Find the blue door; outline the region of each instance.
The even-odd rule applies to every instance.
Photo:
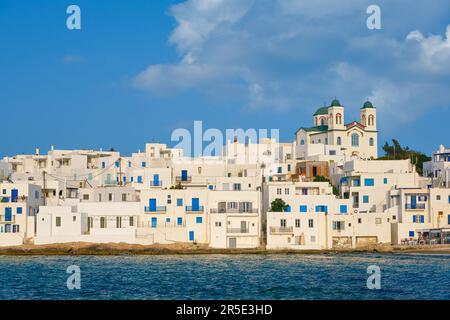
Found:
[[[152,217],[151,223],[151,227],[154,228],[158,227],[157,226],[157,219],[156,217]]]
[[[417,202],[415,194],[414,196],[411,196],[411,209],[415,209],[416,207]]]
[[[149,211],[152,212],[156,212],[156,199],[150,199],[149,202]]]
[[[186,170],[182,170],[181,173],[181,180],[183,181],[187,181],[188,175],[188,171]]]
[[[16,189],[12,189],[11,192],[11,202],[16,202],[18,198],[18,190]]]
[[[12,221],[12,208],[5,208],[5,221]]]
[[[194,231],[190,231],[189,234],[189,241],[194,241],[194,237],[195,239],[194,235]]]
[[[192,211],[199,211],[199,198],[192,198]]]
[[[153,185],[155,186],[159,186],[159,174],[154,174],[153,179]]]

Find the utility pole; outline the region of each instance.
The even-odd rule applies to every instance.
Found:
[[[122,186],[122,169],[121,162],[121,158],[119,158],[118,162],[119,160],[119,185]]]
[[[44,191],[43,189],[44,206],[46,206],[46,196],[47,198],[46,189],[47,189],[46,186],[46,172],[44,169],[42,173],[43,175],[43,187]]]

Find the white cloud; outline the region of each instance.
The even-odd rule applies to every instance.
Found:
[[[410,32],[418,26],[410,27],[406,32],[396,33],[397,27],[411,22],[419,25],[430,24],[429,20],[421,20],[423,11],[430,9],[426,0],[419,0],[411,10],[402,25],[394,13],[404,17],[404,3],[381,0],[383,31],[368,31],[366,27],[366,8],[371,2],[366,0],[361,2],[324,0],[316,1],[292,0],[189,0],[171,8],[171,12],[177,23],[169,39],[179,53],[179,60],[169,64],[152,65],[135,77],[135,85],[152,93],[174,95],[183,90],[194,90],[209,98],[226,100],[253,111],[263,108],[272,110],[305,109],[311,110],[336,96],[345,104],[360,106],[369,96],[381,111],[381,117],[387,122],[410,123],[431,108],[442,107],[442,101],[450,101],[450,93],[442,89],[449,81],[443,81],[442,76],[450,75],[450,52],[449,27],[445,38],[439,35],[424,36],[420,31]],[[437,0],[440,4],[437,10],[449,5],[443,0]],[[393,20],[384,17],[388,6]]]
[[[426,38],[420,31],[416,30],[408,34],[406,39],[409,41],[415,41],[419,43],[420,47],[420,62],[422,67],[426,70],[436,72],[450,72],[450,25],[447,26],[445,38],[440,35],[430,35]]]

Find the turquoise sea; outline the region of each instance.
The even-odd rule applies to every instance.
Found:
[[[204,255],[182,256],[0,256],[0,299],[165,299],[226,299],[349,299],[450,299],[450,255],[400,254],[322,254],[318,255]],[[371,290],[367,289],[367,268],[371,265],[378,265],[381,270],[381,290]],[[77,265],[81,272],[80,290],[68,290],[66,282],[68,277],[67,268],[72,265]]]

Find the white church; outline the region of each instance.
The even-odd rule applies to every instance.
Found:
[[[365,159],[373,159],[377,158],[377,138],[378,134],[377,127],[377,118],[376,109],[370,101],[365,102],[360,111],[360,121],[353,121],[349,123],[345,123],[345,109],[337,99],[334,99],[329,107],[321,107],[314,113],[313,118],[314,126],[309,128],[303,127],[297,130],[295,143],[296,147],[296,159],[305,159],[308,157],[321,155],[332,156],[342,156],[350,157],[354,156]]]

